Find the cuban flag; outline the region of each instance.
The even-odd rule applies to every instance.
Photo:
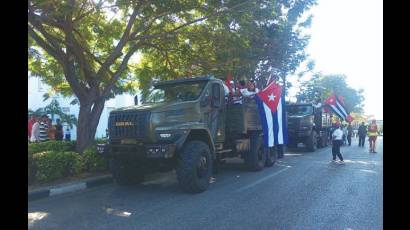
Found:
[[[287,144],[288,140],[287,132],[286,119],[286,108],[285,99],[284,95],[281,95],[281,88],[276,82],[272,82],[263,90],[257,94],[256,93],[255,99],[257,104],[263,131],[263,135],[265,147],[271,147],[277,145],[283,144]]]
[[[343,102],[334,94],[333,94],[326,100],[325,104],[329,107],[332,112],[336,114],[339,118],[346,121],[351,122],[353,119],[349,114],[346,109]]]

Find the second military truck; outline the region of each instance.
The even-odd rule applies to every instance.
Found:
[[[324,112],[322,107],[318,107],[318,108],[311,103],[299,103],[295,104],[287,104],[287,111],[288,145],[290,147],[297,147],[298,143],[303,143],[308,151],[312,152],[319,148],[324,147],[328,145],[329,136],[331,124],[331,118],[330,114]]]
[[[181,187],[187,192],[196,193],[204,191],[208,188],[210,178],[215,167],[226,158],[241,156],[250,171],[258,171],[273,165],[276,160],[276,152],[263,147],[262,130],[254,99],[246,100],[241,104],[230,105],[226,102],[223,81],[210,76],[167,81],[156,83],[142,104],[115,110],[110,113],[108,125],[108,143],[97,147],[110,161],[110,167],[114,180],[120,184],[138,183],[143,181],[147,173],[158,171],[169,171],[176,169],[177,179]]]

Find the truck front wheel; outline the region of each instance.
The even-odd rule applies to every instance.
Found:
[[[269,149],[265,149],[267,157],[266,158],[265,166],[268,167],[270,167],[274,165],[277,159],[277,150],[274,148],[267,148]]]
[[[310,136],[307,139],[306,143],[306,147],[307,151],[312,152],[314,152],[316,150],[317,146],[317,135],[315,131],[312,131]]]
[[[250,150],[249,152],[245,154],[245,163],[250,171],[259,171],[263,169],[265,165],[266,161],[266,154],[264,150],[262,135],[261,137],[258,132],[252,132],[250,136]]]
[[[120,185],[128,185],[137,184],[143,182],[144,178],[144,173],[142,169],[137,167],[139,166],[138,165],[129,161],[124,160],[120,159],[111,159],[110,162],[110,169],[113,176],[114,181]]]
[[[210,150],[208,145],[201,141],[191,141],[186,143],[184,147],[178,157],[178,165],[176,170],[178,182],[182,189],[190,193],[199,193],[205,191],[208,187],[210,178],[212,174],[212,159]]]

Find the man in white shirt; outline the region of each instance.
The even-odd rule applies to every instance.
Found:
[[[340,146],[342,145],[343,139],[343,131],[341,128],[340,124],[337,124],[337,127],[335,131],[333,132],[332,137],[333,141],[332,148],[333,162],[336,162],[336,157],[337,155],[341,163],[344,163],[343,158],[340,152]]]
[[[243,89],[240,90],[241,93],[244,97],[253,98],[255,94],[257,94],[259,91],[260,90],[256,88],[254,82],[250,81],[247,88]]]
[[[40,138],[39,139],[40,133],[40,126],[38,118],[35,118],[35,121],[32,127],[30,141],[33,142],[39,142]]]

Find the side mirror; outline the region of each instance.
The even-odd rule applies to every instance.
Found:
[[[138,97],[137,94],[134,98],[134,105],[138,105]]]

